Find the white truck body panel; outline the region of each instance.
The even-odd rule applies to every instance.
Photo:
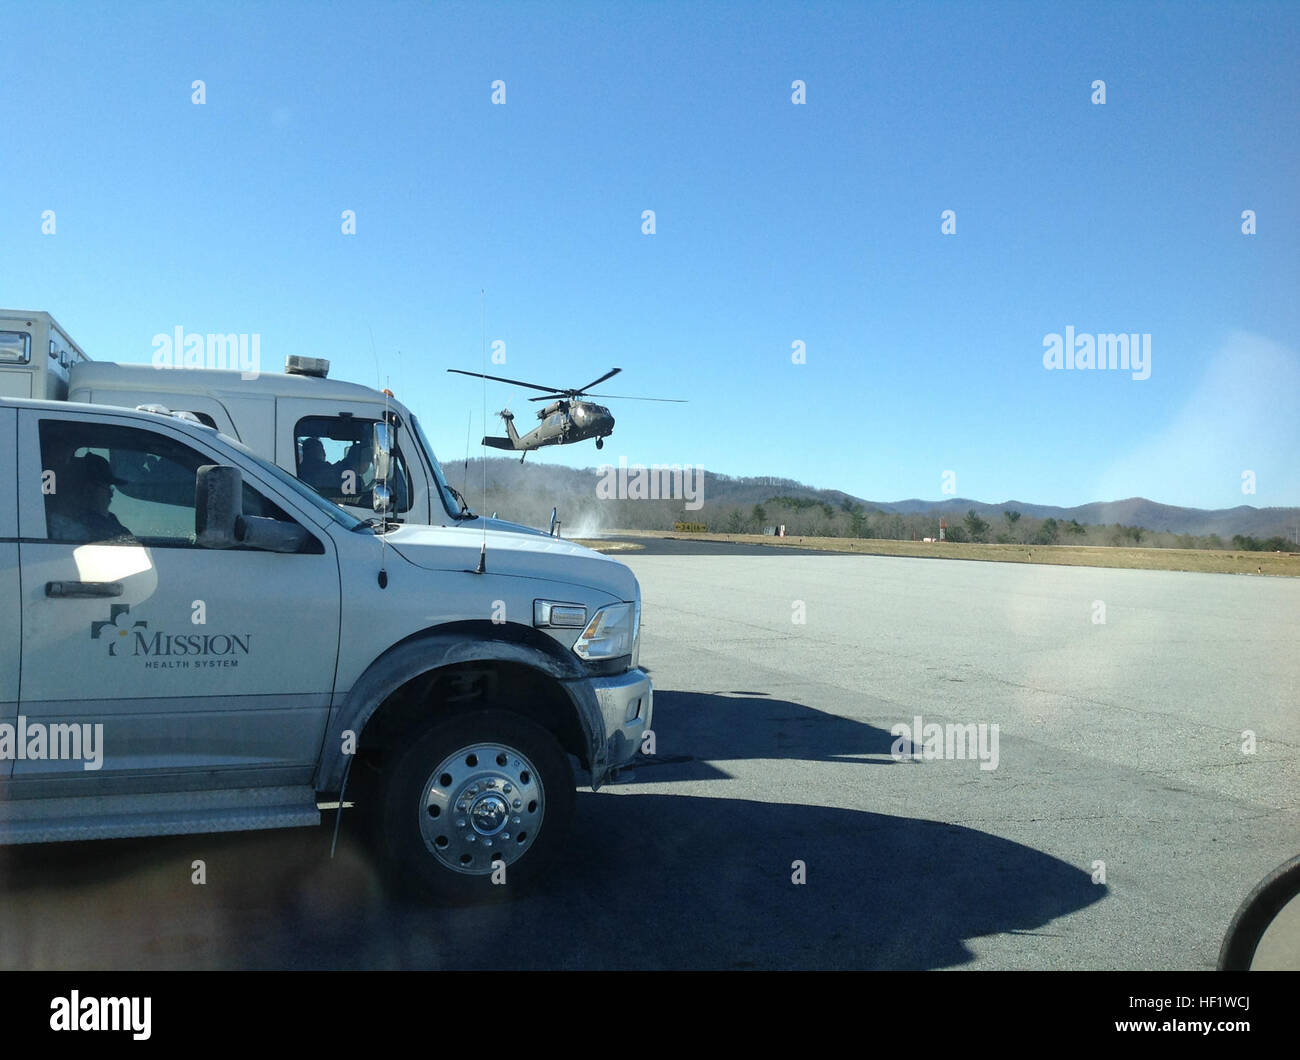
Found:
[[[85,354],[48,313],[0,310],[0,397],[64,400],[68,397],[70,372],[75,366],[88,360]]]
[[[542,531],[502,520],[462,517],[459,504],[440,487],[441,468],[416,427],[415,417],[402,403],[380,391],[354,383],[308,375],[240,370],[252,364],[223,368],[177,367],[170,359],[144,365],[91,361],[48,313],[0,310],[0,397],[63,400],[134,408],[153,405],[191,413],[312,485],[360,519],[373,515],[369,490],[341,477],[348,436],[368,438],[369,426],[394,416],[399,424],[395,505],[388,515],[400,522],[494,529],[537,534]],[[326,482],[314,481],[304,472],[305,442],[320,443],[332,450],[317,467],[326,473]]]
[[[8,602],[18,600],[20,593],[17,501],[19,496],[16,461],[17,427],[17,409],[0,406],[0,609],[10,606]],[[0,722],[16,718],[19,690],[20,631],[16,615],[0,613]],[[7,777],[12,770],[12,763],[0,761],[0,778]]]
[[[359,421],[380,422],[388,412],[398,415],[405,429],[398,444],[409,468],[412,488],[409,509],[395,514],[408,521],[421,524],[451,522],[450,514],[438,499],[431,469],[418,452],[418,442],[411,430],[412,414],[402,403],[363,386],[342,381],[279,373],[257,373],[255,378],[234,370],[158,368],[148,365],[89,362],[79,363],[71,374],[68,398],[73,401],[131,407],[160,403],[175,411],[188,411],[209,417],[218,431],[236,439],[296,476],[300,467],[294,429],[306,419],[347,417]],[[359,518],[373,514],[367,507],[343,505]]]
[[[309,794],[338,792],[348,764],[347,732],[363,733],[395,689],[449,666],[484,671],[499,663],[569,704],[555,731],[591,769],[593,785],[634,756],[652,717],[652,687],[635,662],[639,627],[633,623],[632,653],[614,669],[591,668],[571,651],[580,630],[537,625],[534,601],[551,599],[587,609],[640,607],[637,581],[625,564],[567,541],[505,532],[407,525],[381,534],[351,518],[300,482],[210,428],[155,413],[71,402],[0,399],[0,843],[312,824],[318,819]],[[193,531],[196,468],[206,465],[234,466],[242,473],[246,514],[252,502],[264,520],[297,525],[304,545],[294,553],[198,546]],[[89,459],[114,478],[108,515],[127,532],[107,540],[69,538],[59,520],[73,482],[82,483]],[[62,733],[102,731],[95,756],[37,754],[25,734],[37,730]]]

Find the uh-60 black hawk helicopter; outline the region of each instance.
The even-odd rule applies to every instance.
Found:
[[[622,371],[616,367],[584,387],[575,389],[554,388],[506,378],[454,369],[449,372],[511,384],[545,392],[529,401],[551,401],[537,413],[540,425],[521,437],[513,425],[514,415],[507,408],[498,413],[505,423],[507,437],[484,436],[481,444],[500,449],[522,451],[521,464],[528,452],[548,445],[567,444],[595,437],[597,449],[603,448],[604,439],[612,433],[616,421],[607,407],[591,401],[580,400],[587,391]],[[596,395],[607,398],[685,403],[685,399],[668,399],[610,395]]]

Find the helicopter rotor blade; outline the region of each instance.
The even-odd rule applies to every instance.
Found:
[[[583,394],[588,390],[621,372],[621,368],[614,368],[594,381],[581,388],[566,393],[576,396]]]
[[[451,373],[462,374],[473,377],[486,379],[543,391],[550,393],[555,392],[557,388],[524,382],[518,380],[455,369],[447,369]],[[562,395],[570,392],[562,391]]]
[[[585,395],[589,397],[606,398],[610,398],[622,400],[637,400],[676,403],[688,403],[690,399],[666,399],[651,397],[644,397],[640,396],[597,394],[599,395]],[[530,399],[533,400],[541,400],[539,399]]]

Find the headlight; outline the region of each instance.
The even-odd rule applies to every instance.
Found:
[[[573,646],[573,651],[588,662],[600,662],[632,655],[636,645],[639,620],[639,603],[620,603],[605,607],[596,612]]]
[[[639,652],[641,609],[641,595],[638,581],[634,601],[634,623],[633,646],[631,664],[631,668],[637,668],[639,664]]]

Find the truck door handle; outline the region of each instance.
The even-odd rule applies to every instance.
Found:
[[[124,589],[122,582],[49,581],[45,586],[45,596],[55,598],[88,598],[117,597],[123,595]]]

